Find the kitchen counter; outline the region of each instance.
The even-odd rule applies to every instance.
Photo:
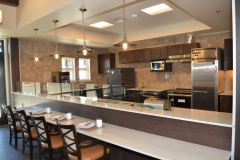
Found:
[[[211,111],[199,110],[193,109],[189,109],[174,107],[173,106],[172,111],[168,111],[155,109],[152,109],[140,107],[133,107],[129,105],[110,103],[106,107],[104,102],[97,103],[96,100],[92,100],[91,98],[83,98],[83,101],[81,101],[75,97],[69,96],[71,97],[66,97],[65,100],[59,99],[55,96],[50,98],[45,95],[42,95],[38,96],[33,96],[40,98],[66,102],[70,103],[83,104],[91,106],[103,108],[107,109],[116,110],[134,113],[143,114],[153,116],[168,118],[173,119],[186,121],[200,123],[213,125],[227,127],[233,127],[232,124],[232,115],[231,113],[227,113]],[[32,97],[32,95],[25,95],[21,93],[11,92],[14,94],[18,94]]]
[[[160,92],[168,90],[172,90],[174,88],[167,87],[169,88],[144,88],[138,87],[140,88],[129,88],[125,90],[129,90],[138,91],[143,91],[144,92],[145,91],[149,91]]]
[[[221,93],[218,95],[223,95],[232,96],[233,95],[233,91],[225,91]]]
[[[90,129],[86,130],[77,130],[78,133],[101,140],[102,141],[118,146],[152,157],[163,160],[229,160],[230,155],[230,151],[223,150],[204,146],[192,143],[182,141],[174,139],[156,135],[139,131],[105,123],[103,121],[103,128],[98,128],[94,127]],[[61,121],[61,124],[68,125],[72,124],[77,125],[86,121],[95,122],[95,121],[77,116],[73,116],[73,120],[65,120]],[[60,112],[56,112],[52,110],[51,114],[44,114],[46,121],[52,124],[56,125],[55,121],[51,121],[51,117],[64,114]],[[27,113],[39,110],[39,108],[35,107],[25,107]]]

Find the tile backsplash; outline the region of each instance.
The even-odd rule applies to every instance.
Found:
[[[172,72],[150,72],[150,62],[146,63],[119,64],[119,53],[122,49],[121,48],[111,47],[112,48],[95,49],[96,53],[90,53],[89,57],[91,60],[91,81],[86,83],[100,83],[107,84],[107,74],[98,74],[97,54],[104,53],[115,53],[116,65],[117,68],[135,68],[136,86],[142,86],[143,82],[146,87],[170,87],[187,88],[191,88],[191,63],[183,63],[173,64]],[[34,82],[51,82],[51,72],[57,71],[61,71],[61,60],[55,60],[49,57],[49,55],[54,53],[55,47],[55,43],[47,42],[38,42],[38,53],[39,57],[43,58],[44,60],[37,63],[28,60],[29,58],[34,56],[34,41],[20,39],[19,45],[20,47],[20,53],[21,81]],[[225,31],[227,32],[214,33],[195,36],[194,35],[193,42],[199,42],[202,48],[208,47],[209,43],[212,47],[217,47],[224,48],[224,39],[232,37],[231,31]],[[186,36],[179,37],[161,39],[157,39],[139,42],[136,42],[137,46],[130,49],[137,49],[154,47],[170,45],[177,44],[186,43]],[[72,57],[76,59],[76,68],[78,68],[78,62],[77,58],[84,57],[81,55],[74,52],[80,48],[79,46],[69,45],[60,44],[58,48],[60,53],[65,55],[67,57]],[[232,71],[225,71],[225,90],[232,90]],[[169,78],[167,81],[165,78],[165,74],[169,74]],[[76,69],[76,77],[78,77],[78,72]],[[78,78],[76,81],[78,82]]]

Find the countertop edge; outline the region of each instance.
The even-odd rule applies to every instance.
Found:
[[[22,93],[10,92],[13,94],[17,94],[25,96],[36,97],[40,98],[53,100],[65,102],[70,103],[81,104],[91,106],[102,108],[115,110],[128,112],[141,114],[153,116],[167,118],[172,119],[185,121],[199,123],[205,124],[218,126],[225,127],[233,128],[235,126],[233,125],[225,124],[212,122],[197,120],[189,119],[178,117],[174,117],[163,115],[156,114],[152,113],[147,113],[139,111],[136,111],[124,109],[120,109],[112,107],[108,107],[96,105],[84,103],[76,102],[66,101],[64,100],[54,99],[43,97],[28,95],[20,94]]]

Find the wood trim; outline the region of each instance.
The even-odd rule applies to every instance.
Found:
[[[19,42],[17,38],[10,38],[9,41],[10,45],[11,57],[11,63],[12,85],[12,90],[13,92],[17,91],[18,86],[17,84],[18,82],[20,86],[20,72],[19,55],[19,45],[18,41]]]
[[[159,117],[128,112],[102,108],[82,104],[78,104],[48,99],[22,95],[13,94],[14,101],[31,104],[35,106],[43,108],[47,107],[51,107],[53,110],[66,113],[71,112],[75,115],[78,116],[94,120],[97,118],[101,117],[104,122],[119,126],[141,131],[162,136],[180,140],[198,144],[215,148],[226,150],[231,150],[231,144],[232,128],[198,123]]]
[[[16,7],[19,5],[19,0],[0,0],[0,4],[2,4]]]

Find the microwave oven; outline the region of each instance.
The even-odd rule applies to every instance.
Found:
[[[166,63],[166,61],[164,60],[159,60],[157,61],[151,61],[151,71],[172,71],[172,64],[170,63]]]

